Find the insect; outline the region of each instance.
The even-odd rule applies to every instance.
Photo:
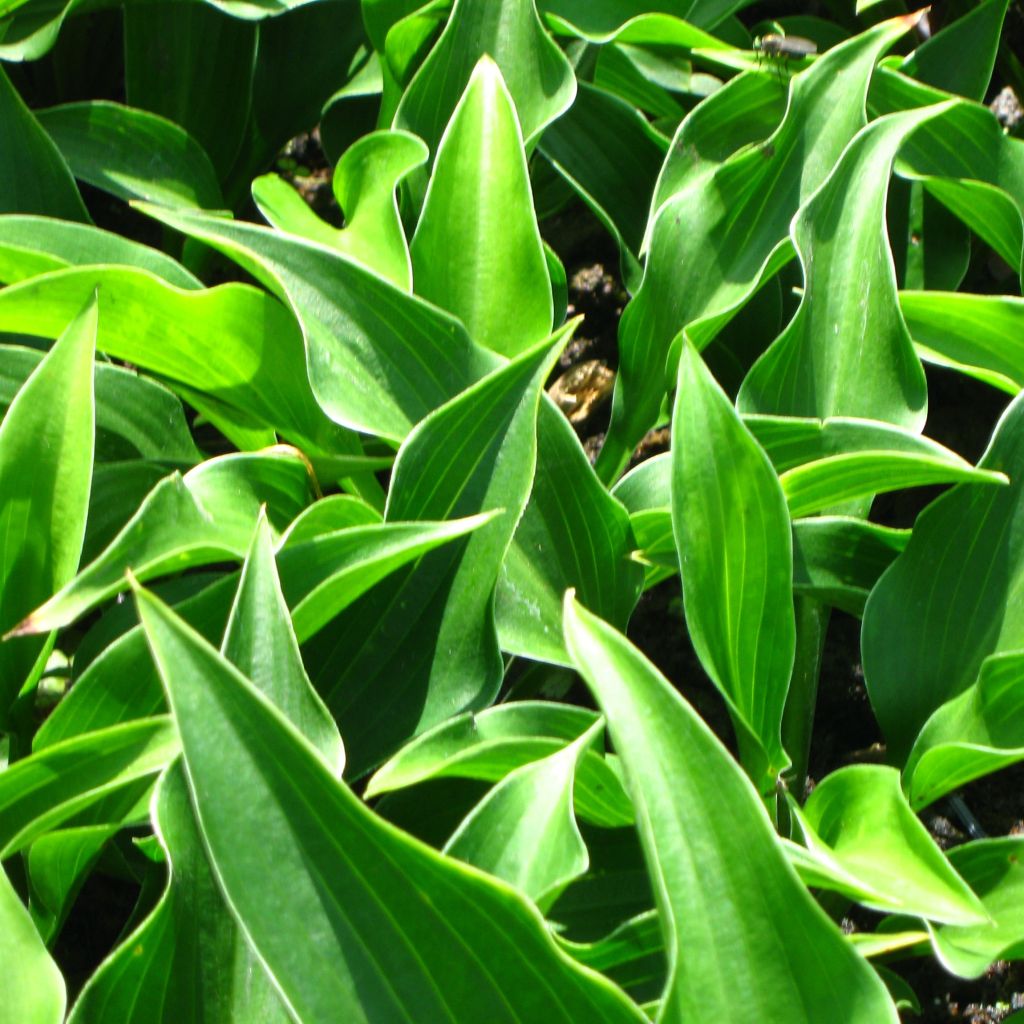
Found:
[[[779,34],[768,34],[754,40],[753,45],[754,50],[767,57],[784,59],[808,57],[817,53],[817,45],[814,41],[798,36],[787,36]]]

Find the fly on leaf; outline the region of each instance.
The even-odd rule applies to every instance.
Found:
[[[768,57],[785,59],[807,57],[817,53],[817,45],[814,41],[798,36],[787,36],[779,34],[767,34],[754,40],[753,46],[754,50]]]

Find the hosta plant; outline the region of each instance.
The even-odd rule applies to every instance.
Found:
[[[721,1022],[879,1024],[930,1011],[944,984],[992,1002],[982,977],[1019,990],[1024,949],[1024,838],[985,815],[985,793],[1010,791],[1024,747],[1024,145],[1015,135],[1022,12],[1006,0],[952,3],[930,16],[874,2],[822,4],[828,16],[735,0],[180,0],[165,3],[0,0],[0,971],[0,1022],[13,1024]],[[604,323],[584,282],[602,259]],[[836,659],[858,684],[843,694]]]

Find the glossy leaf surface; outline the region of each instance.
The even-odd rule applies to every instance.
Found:
[[[152,597],[139,594],[140,610],[183,740],[191,793],[220,884],[280,990],[303,1022],[334,1021],[340,1008],[351,1020],[492,1017],[497,1009],[504,1021],[554,1020],[639,1021],[644,1018],[611,983],[575,967],[558,953],[537,917],[514,891],[439,855],[383,823],[327,770],[317,754],[241,676]],[[287,878],[291,899],[283,906],[270,888],[252,882],[272,863],[277,879]],[[522,975],[522,984],[509,985],[510,970]],[[452,972],[453,957],[463,970]]]
[[[478,344],[512,358],[548,336],[552,328],[552,298],[544,254],[532,202],[526,156],[514,104],[497,65],[485,56],[477,65],[438,146],[432,174],[411,248],[416,293],[458,317]]]
[[[897,1022],[897,1013],[882,983],[805,890],[784,857],[756,790],[703,722],[669,684],[622,636],[567,598],[565,628],[570,652],[605,714],[610,733],[623,762],[659,910],[670,973],[657,1020],[685,1021],[697,1013],[731,1013],[738,997],[761,1021],[794,1024],[799,1021]]]
[[[792,600],[792,552],[790,520],[780,482],[765,453],[753,438],[691,344],[687,343],[681,356],[674,420],[671,493],[673,526],[682,574],[687,626],[701,662],[728,702],[736,724],[745,763],[758,786],[787,766],[787,757],[782,748],[781,723],[795,651],[795,621]]]
[[[14,398],[0,426],[0,632],[8,634],[29,611],[59,589],[76,571],[84,537],[94,450],[93,360],[97,326],[97,306],[92,300],[69,325]],[[19,638],[0,643],[0,722],[6,725],[7,713],[43,648],[43,640]]]

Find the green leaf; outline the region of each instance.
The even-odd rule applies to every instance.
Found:
[[[943,449],[937,453],[884,452],[866,452],[835,456],[793,469],[781,475],[780,480],[792,516],[803,516],[875,494],[912,487],[966,481],[1001,485],[1009,482],[1003,474],[975,468],[952,452]]]
[[[252,542],[244,564],[221,648],[221,654],[267,696],[321,753],[329,767],[340,777],[345,761],[344,747],[335,722],[307,677],[274,560],[273,535],[265,510],[261,508]]]
[[[804,269],[805,289],[798,312],[789,326],[754,366],[740,390],[739,402],[741,409],[801,416],[858,416],[891,422],[917,432],[923,427],[927,409],[926,381],[898,306],[896,281],[886,232],[885,207],[893,160],[906,137],[931,118],[940,118],[949,107],[940,106],[883,117],[865,128],[847,148],[832,175],[797,215],[793,228],[794,243]],[[854,207],[843,200],[852,193],[859,197]]]
[[[59,1024],[63,1020],[66,1001],[64,981],[59,968],[51,958],[29,915],[2,868],[0,868],[0,950],[6,973],[3,1013],[8,1020],[30,1022],[34,1024]]]
[[[1020,911],[1024,890],[1024,841],[1019,835],[1005,838],[975,841],[949,851],[950,862],[979,897],[992,920],[991,924],[960,926],[946,925],[932,929],[932,940],[935,953],[941,964],[951,973],[964,978],[978,978],[998,959],[1017,960],[1024,956],[1024,927]]]
[[[161,116],[177,124],[198,141],[211,160],[221,181],[227,176],[242,144],[252,100],[252,76],[258,42],[258,26],[228,15],[207,4],[187,0],[156,5],[129,3],[124,7],[125,57],[125,88],[129,104]]]
[[[1024,759],[1024,652],[1009,652],[990,656],[982,662],[977,681],[962,693],[938,707],[925,724],[915,742],[904,769],[904,782],[911,805],[917,808],[925,807],[944,795],[982,776]]]
[[[200,454],[191,437],[180,400],[164,387],[155,381],[110,363],[96,363],[94,367],[96,446],[96,462],[107,461],[124,456],[193,464],[200,460]],[[16,394],[44,358],[44,353],[34,349],[0,345],[0,406],[9,406]]]
[[[14,398],[0,428],[0,634],[9,632],[31,609],[44,601],[75,574],[85,533],[94,447],[93,359],[97,325],[97,307],[94,298],[72,321]],[[43,638],[0,641],[0,728],[5,725],[8,711],[45,645]]]
[[[504,671],[493,616],[493,592],[508,545],[528,498],[535,466],[537,409],[543,381],[575,325],[571,323],[541,344],[496,371],[424,419],[406,439],[395,462],[385,521],[445,520],[500,508],[504,513],[466,539],[449,544],[395,575],[347,609],[331,630],[322,634],[303,652],[313,680],[342,727],[353,775],[376,766],[405,740],[457,712],[486,707],[496,695]]]
[[[746,428],[693,347],[687,342],[680,359],[672,455],[672,518],[682,572],[686,620],[693,646],[706,671],[725,697],[736,725],[744,762],[756,784],[762,787],[789,763],[781,741],[781,724],[795,651],[791,527],[782,488],[769,459]]]
[[[527,163],[515,107],[497,65],[487,56],[480,59],[439,143],[432,174],[411,248],[416,293],[458,317],[476,342],[504,356],[514,357],[548,336],[552,328],[552,297],[544,252],[533,206]]]
[[[160,772],[178,752],[178,739],[172,722],[164,716],[118,725],[79,736],[36,752],[16,762],[0,774],[0,858],[5,859],[104,797]],[[136,803],[134,795],[127,808]]]
[[[277,558],[282,587],[293,611],[294,626],[300,643],[386,576],[450,539],[457,538],[488,519],[477,517],[445,523],[379,524],[335,531],[328,516],[324,534],[316,533],[311,515],[303,531],[296,527]],[[162,692],[140,630],[136,628],[107,645],[79,676],[69,694],[42,726],[34,741],[38,747],[106,725],[159,713],[164,707]],[[225,576],[179,606],[178,611],[208,639],[219,638],[227,618],[235,588],[234,578]]]
[[[260,227],[189,212],[144,208],[150,215],[224,252],[287,301],[303,329],[310,385],[319,403],[332,419],[358,430],[401,441],[416,423],[496,366],[496,357],[474,345],[460,324],[447,314],[401,290],[363,267],[321,246]]]
[[[965,480],[1005,484],[1005,476],[973,467],[954,452],[911,431],[874,420],[839,417],[816,420],[785,417],[749,415],[743,420],[768,454],[778,474],[792,516],[797,517],[840,505],[851,500],[901,488]]]
[[[906,546],[912,531],[887,528],[854,517],[820,516],[794,522],[794,592],[831,605],[858,617],[862,616],[867,597],[881,575]]]
[[[304,1022],[347,1020],[500,1019],[504,1021],[640,1021],[644,1018],[620,991],[599,976],[579,969],[557,952],[538,915],[514,890],[441,856],[379,820],[331,773],[313,749],[237,672],[154,598],[140,591],[138,605],[182,737],[191,795],[216,875],[236,915],[293,1012]],[[267,862],[274,864],[277,886],[261,884]],[[282,884],[291,896],[283,904],[277,896]]]
[[[927,190],[990,245],[1013,267],[1019,270],[1024,239],[1024,144],[1004,133],[992,113],[979,104],[954,100],[944,117],[925,123],[911,135],[901,151],[898,168],[902,176],[922,180]],[[870,99],[873,107],[883,112],[950,101],[949,94],[920,84],[891,70],[881,69],[875,78]]]
[[[925,721],[942,704],[974,683],[984,659],[992,654],[1024,647],[1024,604],[1014,598],[1024,575],[1021,518],[1024,513],[1020,490],[1024,482],[1024,403],[1019,398],[1006,410],[979,467],[1005,473],[1011,481],[1007,488],[960,484],[931,504],[919,517],[907,548],[880,580],[866,604],[862,636],[862,657],[868,694],[894,759],[904,758]]]
[[[336,229],[320,219],[296,192],[275,175],[266,175],[253,182],[253,197],[265,218],[278,229],[336,249],[367,268],[373,270],[404,291],[412,291],[412,270],[409,253],[394,191],[404,178],[425,162],[429,155],[422,141],[406,132],[380,131],[362,136],[345,151],[334,173],[334,191],[345,218],[345,228]]]
[[[953,368],[1015,395],[1024,387],[1024,301],[1020,297],[975,295],[955,293],[905,291],[900,293],[900,306],[919,356],[926,361]]]
[[[394,572],[439,547],[487,526],[496,517],[497,513],[484,513],[450,521],[424,521],[375,524],[364,528],[333,531],[303,543],[293,540],[284,550],[280,570],[295,629],[302,641],[308,640],[375,584]]]
[[[279,430],[293,441],[315,449],[346,451],[344,436],[319,407],[304,375],[292,372],[303,361],[301,336],[290,314],[275,299],[248,285],[228,284],[200,291],[181,291],[142,271],[125,267],[82,267],[45,274],[0,291],[0,330],[53,338],[98,288],[100,313],[97,346],[100,350],[188,387],[197,395],[264,426]],[[209,344],[210,336],[219,339],[216,347]]]
[[[157,115],[113,102],[95,100],[54,107],[37,113],[38,121],[54,141],[75,177],[123,199],[142,199],[173,206],[181,205],[217,209],[225,206],[216,175],[208,157],[196,140],[176,124]]]
[[[508,882],[543,908],[549,906],[567,885],[586,871],[590,859],[573,815],[574,779],[583,755],[603,733],[603,723],[597,723],[557,753],[513,770],[487,794],[452,835],[443,852]]]
[[[174,472],[154,488],[133,517],[99,557],[17,627],[18,635],[45,632],[67,625],[103,601],[127,589],[126,570],[130,569],[141,580],[190,567],[245,557],[261,506],[266,505],[276,527],[280,531],[310,502],[311,490],[307,465],[293,449],[282,447],[255,454],[235,454],[205,461],[183,476]]]
[[[993,71],[1002,28],[1009,0],[985,0],[929,38],[900,64],[899,71],[927,84],[980,102],[984,100]]]
[[[406,128],[422,138],[435,153],[444,129],[480,58],[487,53],[498,66],[515,106],[527,148],[543,129],[569,107],[575,95],[575,80],[570,63],[544,30],[536,9],[535,0],[455,0],[446,28],[407,87],[396,114],[394,127]]]
[[[152,913],[126,938],[90,977],[69,1016],[69,1024],[98,1024],[115,1019],[124,1024],[197,1024],[212,1020],[259,1021],[263,1024],[283,1024],[291,1019],[270,980],[255,958],[224,902],[208,860],[190,802],[183,764],[178,758],[158,783],[153,806],[154,830],[169,863],[168,885]]]
[[[607,43],[613,40],[636,43],[687,48],[708,46],[726,48],[725,44],[700,29],[713,27],[745,4],[745,0],[696,0],[683,4],[669,0],[541,0],[540,6],[548,21],[564,32],[569,32],[595,43]]]
[[[160,251],[92,226],[44,217],[15,215],[0,215],[0,283],[13,283],[38,274],[71,266],[102,263],[136,267],[150,272],[181,289],[197,290],[202,287],[201,282],[177,262]]]
[[[17,93],[4,70],[0,66],[0,123],[4,124],[5,142],[0,158],[0,213],[37,214],[84,222],[90,220],[72,175],[58,149]],[[0,39],[4,31],[0,25]]]
[[[571,108],[545,131],[540,143],[541,151],[595,213],[618,244],[627,279],[639,281],[641,272],[638,260],[648,215],[647,203],[665,155],[666,142],[632,106],[605,91],[580,82],[576,98]],[[608,139],[616,139],[615,148],[608,147]]]
[[[572,428],[564,416],[545,397],[539,411],[537,464],[531,496],[504,561],[497,589],[495,615],[502,650],[555,664],[570,665],[561,630],[561,602],[566,588],[574,587],[582,603],[616,626],[624,629],[639,595],[643,574],[642,567],[630,558],[635,545],[628,518],[620,503],[609,495],[596,476]]]
[[[41,937],[50,945],[55,939],[70,907],[82,884],[101,854],[107,842],[117,831],[117,825],[100,825],[61,829],[41,836],[28,847],[26,864],[30,894],[30,912]]]
[[[365,790],[366,799],[438,778],[463,778],[497,782],[519,768],[557,753],[586,732],[596,722],[594,712],[572,706],[545,702],[517,701],[487,709],[479,714],[468,712],[452,717],[410,741],[372,775]],[[607,829],[633,823],[632,808],[611,762],[590,750],[584,753],[576,770],[574,796],[578,816]]]
[[[762,142],[775,132],[783,118],[787,96],[771,79],[759,74],[742,74],[733,78],[691,110],[677,130],[663,164],[654,190],[641,251],[647,251],[658,212],[663,204],[701,179],[711,176],[722,163],[746,146]]]
[[[876,58],[911,26],[910,17],[885,22],[827,53],[793,80],[787,114],[770,138],[758,147],[745,147],[718,165],[713,174],[699,176],[670,198],[666,196],[655,214],[643,285],[624,313],[620,326],[620,359],[609,431],[597,465],[602,479],[613,480],[625,465],[632,447],[656,421],[668,383],[674,383],[675,364],[666,365],[672,341],[684,327],[695,345],[701,349],[770,274],[790,258],[789,223],[801,203],[825,180],[845,146],[865,122],[864,105],[868,81]]]
[[[971,925],[987,921],[987,911],[962,878],[958,876],[903,796],[897,769],[875,765],[853,765],[834,771],[815,787],[802,810],[792,807],[800,822],[806,844],[818,858],[837,867],[875,894],[860,901],[877,910],[916,915],[934,921]]]
[[[669,976],[658,1020],[681,1022],[699,1017],[728,1020],[741,999],[745,1015],[765,1024],[818,1024],[825,1020],[863,1024],[897,1023],[897,1013],[882,983],[804,888],[785,859],[760,799],[748,779],[689,705],[628,641],[567,597],[565,627],[569,651],[605,714],[637,811],[638,829],[655,890],[669,966]]]
[[[660,923],[656,911],[650,911],[630,919],[606,937],[590,943],[581,943],[559,938],[562,948],[580,962],[602,973],[621,986],[637,1001],[657,999],[664,987],[666,978],[665,952]]]

